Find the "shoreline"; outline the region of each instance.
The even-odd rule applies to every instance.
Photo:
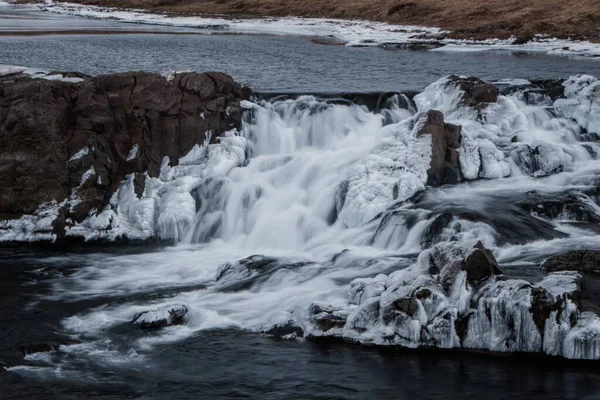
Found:
[[[276,1],[270,0],[240,0],[233,2],[214,0],[164,0],[159,2],[148,0],[78,0],[72,3],[60,2],[64,4],[77,4],[84,6],[108,7],[118,10],[127,10],[161,14],[171,16],[243,19],[286,18],[292,17],[330,19],[349,21],[361,20],[396,25],[433,27],[448,32],[448,38],[456,40],[482,40],[515,38],[518,43],[526,43],[539,34],[562,39],[583,40],[600,43],[600,5],[597,0],[579,0],[575,8],[556,0],[529,0],[521,1],[509,0],[501,4],[490,4],[483,0],[457,0],[450,2],[431,0],[422,0],[418,2],[403,0],[388,2],[377,0],[365,4],[357,0],[350,0],[342,3],[334,1],[326,6],[317,2],[293,0]],[[52,0],[44,0],[44,4],[59,3]],[[27,3],[21,0],[16,3]]]
[[[56,2],[49,0],[42,5],[33,3],[39,10],[56,14],[133,24],[175,27],[224,34],[264,34],[301,36],[310,37],[316,44],[341,44],[351,47],[377,47],[388,48],[396,46],[425,46],[424,50],[450,52],[471,52],[497,50],[520,51],[589,58],[600,60],[600,43],[583,40],[558,39],[542,35],[533,35],[531,40],[524,42],[514,35],[509,38],[490,38],[483,40],[453,38],[454,32],[432,27],[409,25],[396,25],[378,21],[296,17],[240,17],[235,15],[201,16],[196,14],[165,12],[159,14],[152,10],[92,6],[72,3]],[[196,34],[196,32],[180,32],[175,34]],[[123,33],[127,31],[115,31],[111,34]],[[33,31],[30,35],[44,35]],[[0,32],[3,37],[9,34]]]

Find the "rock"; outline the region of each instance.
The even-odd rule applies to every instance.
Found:
[[[0,80],[0,177],[4,187],[0,194],[0,220],[15,218],[35,212],[42,204],[54,201],[59,203],[71,196],[80,199],[71,207],[65,207],[58,218],[63,220],[54,224],[57,231],[69,220],[80,222],[92,212],[102,210],[125,177],[130,174],[136,173],[136,195],[143,193],[143,173],[156,177],[165,156],[173,165],[195,145],[204,143],[209,137],[212,143],[222,133],[241,124],[240,101],[250,94],[226,75],[214,72],[177,74],[170,82],[158,74],[137,72],[91,77],[70,74],[84,80],[78,83],[26,78]]]
[[[279,269],[293,269],[307,265],[310,262],[297,261],[299,262],[290,262],[276,258],[259,255],[253,255],[236,262],[228,262],[220,266],[217,271],[215,279],[219,284],[220,290],[233,291],[244,290],[249,288],[257,281],[268,276],[275,271]]]
[[[454,217],[451,212],[443,212],[435,217],[433,219],[424,232],[422,236],[421,244],[423,248],[428,248],[441,241],[441,236],[444,231],[452,221]]]
[[[518,204],[520,208],[536,216],[552,220],[557,219],[581,222],[586,223],[600,223],[600,219],[593,205],[594,201],[589,197],[582,193],[568,193],[564,194],[552,194],[552,198],[548,199],[541,199],[537,196],[522,201]]]
[[[424,346],[428,347],[477,349],[498,352],[535,352],[564,357],[597,359],[600,355],[600,319],[581,303],[586,296],[583,287],[585,283],[581,274],[573,271],[551,272],[538,283],[502,277],[494,255],[479,242],[472,248],[456,242],[438,244],[421,255],[415,264],[387,275],[381,274],[373,278],[358,278],[350,284],[348,305],[324,306],[313,304],[308,311],[307,337],[325,336],[380,345],[398,345],[412,348]]]
[[[561,79],[551,79],[549,80],[532,80],[525,84],[511,85],[502,89],[501,93],[507,96],[514,95],[520,100],[529,105],[544,106],[552,106],[555,100],[560,98],[564,98],[564,86],[561,84],[565,81]]]
[[[302,328],[293,320],[289,320],[283,323],[278,323],[264,330],[263,332],[268,335],[284,339],[293,339],[297,337],[303,337],[304,333]]]
[[[549,257],[542,263],[542,267],[548,271],[571,271],[594,272],[600,272],[600,250],[574,250],[562,254]]]
[[[309,308],[309,319],[316,329],[321,332],[327,332],[336,329],[338,330],[344,327],[349,313],[345,311],[332,306],[321,306],[317,304],[312,304]],[[314,336],[315,332],[311,332],[311,336]]]
[[[464,269],[467,273],[467,280],[474,285],[486,278],[492,275],[501,275],[502,273],[499,268],[498,264],[493,254],[490,250],[485,248],[481,242],[478,242],[473,249],[467,256],[464,261]]]
[[[498,100],[499,90],[494,85],[487,83],[480,79],[475,77],[471,77],[463,78],[452,74],[448,79],[449,84],[451,84],[459,88],[463,93],[461,104],[468,107],[472,107],[476,109],[484,109],[489,103],[494,103]]]
[[[186,306],[181,304],[176,304],[174,305],[169,305],[161,307],[155,310],[142,312],[134,316],[132,322],[144,329],[156,329],[168,326],[182,324],[183,322],[183,317],[187,314],[188,310]]]
[[[439,186],[447,184],[454,184],[459,183],[462,179],[458,155],[458,151],[461,143],[461,126],[445,123],[443,114],[439,111],[435,110],[430,110],[426,114],[423,124],[416,136],[430,134],[432,138],[432,151],[430,167],[428,171],[428,177],[427,184],[433,186]]]
[[[523,172],[536,177],[545,176],[558,173],[562,171],[564,166],[572,162],[572,157],[559,147],[548,143],[536,141],[531,145],[521,145],[511,152],[511,156],[515,162]]]

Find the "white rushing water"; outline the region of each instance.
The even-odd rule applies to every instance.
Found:
[[[426,326],[439,347],[460,347],[457,334],[443,321],[454,321],[476,303],[463,346],[504,351],[538,351],[575,358],[598,358],[600,324],[596,315],[578,312],[566,298],[565,312],[546,324],[545,332],[537,333],[529,309],[534,290],[541,288],[557,298],[570,291],[578,275],[551,275],[535,286],[519,279],[492,280],[476,292],[466,282],[464,272],[454,276],[449,292],[441,291],[430,260],[444,260],[444,266],[469,254],[477,240],[493,251],[501,265],[535,269],[544,257],[577,248],[600,248],[597,226],[600,213],[596,191],[600,169],[598,137],[600,133],[600,80],[584,75],[564,82],[566,98],[554,101],[542,95],[528,101],[522,89],[479,111],[459,105],[463,92],[443,79],[430,85],[414,99],[414,107],[400,108],[396,97],[379,113],[357,105],[327,103],[306,95],[293,100],[245,102],[246,111],[241,132],[229,132],[216,144],[195,148],[173,168],[164,162],[159,179],[147,177],[144,195],[137,199],[131,180],[124,182],[106,210],[72,229],[68,233],[110,239],[124,234],[131,238],[157,237],[176,240],[179,244],[154,253],[122,256],[99,255],[81,256],[81,269],[55,282],[53,300],[103,299],[103,305],[63,320],[63,329],[84,343],[61,347],[61,352],[27,356],[53,367],[66,361],[69,354],[90,354],[116,362],[143,360],[142,352],[159,343],[176,341],[204,330],[230,327],[260,331],[291,320],[308,334],[338,336],[379,344],[424,345],[418,332]],[[425,189],[431,154],[431,135],[417,135],[430,108],[443,111],[446,121],[464,126],[459,160],[466,182],[456,185]],[[168,315],[170,305],[187,309],[182,324],[168,327],[120,345],[111,332],[144,311],[158,310],[150,316]],[[434,296],[420,302],[414,317],[393,327],[381,315],[396,299],[425,286]],[[315,303],[324,314],[349,320],[348,325],[323,332],[314,324]],[[576,202],[551,216],[543,204],[555,200],[567,204],[566,197]],[[433,221],[445,212],[452,215],[442,229],[432,234]],[[574,328],[567,326],[571,314],[580,320]],[[22,224],[37,223],[33,217]],[[62,262],[60,257],[46,262]]]

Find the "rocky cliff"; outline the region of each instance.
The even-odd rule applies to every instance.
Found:
[[[157,74],[137,72],[92,77],[65,75],[68,79],[59,80],[37,79],[18,74],[3,77],[0,82],[0,180],[3,184],[0,193],[0,220],[9,220],[33,213],[45,204],[63,202],[58,215],[50,221],[53,232],[60,236],[67,224],[81,221],[93,210],[102,210],[127,175],[135,173],[135,190],[139,196],[144,189],[144,174],[154,177],[158,175],[163,161],[174,165],[197,144],[214,143],[222,133],[237,127],[241,121],[240,101],[250,94],[226,74],[214,72],[177,74],[169,80]]]

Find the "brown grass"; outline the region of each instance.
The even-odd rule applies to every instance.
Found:
[[[78,3],[96,5],[146,9],[159,12],[191,14],[221,14],[239,17],[262,16],[296,16],[353,19],[365,19],[402,24],[433,26],[451,30],[454,37],[482,39],[494,37],[502,38],[515,35],[521,40],[525,40],[537,32],[559,37],[600,41],[600,0],[79,0]]]

